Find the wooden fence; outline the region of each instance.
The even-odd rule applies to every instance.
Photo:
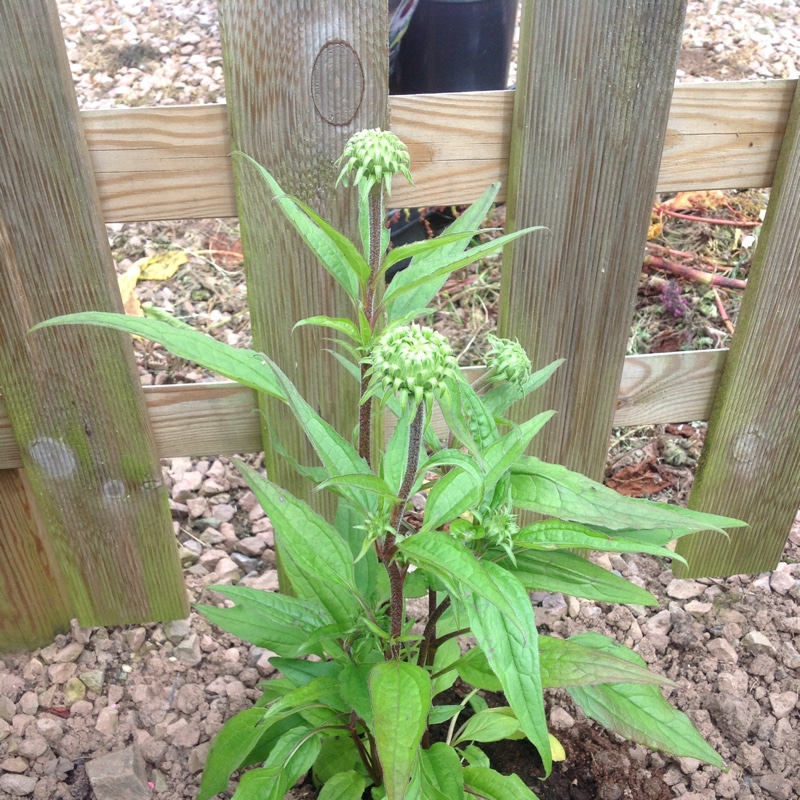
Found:
[[[75,310],[121,310],[103,223],[240,216],[255,346],[282,363],[312,403],[344,431],[352,430],[353,390],[324,355],[319,335],[308,329],[289,336],[293,322],[312,313],[340,314],[346,301],[285,227],[259,185],[236,171],[229,152],[241,148],[269,168],[284,186],[354,233],[355,204],[334,191],[334,159],[355,129],[389,125],[409,145],[416,185],[397,185],[393,203],[408,206],[470,203],[493,180],[502,180],[510,225],[545,224],[552,234],[530,238],[505,255],[500,327],[505,334],[519,337],[539,365],[565,355],[567,364],[525,412],[549,406],[561,412],[535,452],[600,477],[611,426],[711,419],[691,506],[745,518],[751,525],[730,538],[701,535],[680,546],[694,576],[764,571],[777,563],[800,500],[800,104],[794,80],[672,86],[686,0],[540,0],[524,3],[517,91],[387,98],[386,0],[308,0],[302,8],[275,0],[219,0],[228,105],[79,112],[53,0],[5,0],[0,9],[0,404],[0,651],[44,643],[75,615],[83,625],[131,623],[185,616],[187,611],[165,491],[160,481],[159,457],[259,451],[264,441],[255,393],[228,383],[140,388],[126,337],[87,328],[26,333],[38,320]],[[731,350],[624,357],[654,191],[770,187],[772,195]],[[291,477],[267,452],[268,468],[278,482]],[[302,459],[311,457],[299,432],[289,445]]]

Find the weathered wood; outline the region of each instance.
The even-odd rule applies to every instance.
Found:
[[[302,5],[266,0],[223,0],[219,6],[226,88],[233,149],[244,152],[270,171],[286,192],[299,197],[358,242],[358,191],[334,188],[339,173],[334,164],[351,134],[364,128],[388,127],[388,23],[385,0],[310,0]],[[352,306],[343,290],[330,278],[277,208],[260,174],[243,159],[234,159],[243,248],[246,257],[249,305],[255,347],[273,357],[292,379],[309,404],[349,439],[355,426],[358,406],[358,386],[326,351],[326,332],[309,326],[292,331],[297,321],[315,315],[350,316]],[[264,399],[264,409],[285,447],[303,464],[315,463],[316,455],[299,427],[280,404]],[[271,478],[303,495],[330,516],[333,512],[332,499],[319,492],[310,497],[307,481],[303,484],[285,460],[273,456],[269,432],[265,426],[266,466]]]
[[[85,309],[123,310],[95,189],[55,3],[50,0],[8,0],[0,5],[0,220],[0,383],[23,461],[76,615],[83,625],[115,624],[186,616],[187,607],[168,506],[130,344],[124,336],[94,329],[74,328],[27,333],[34,323],[61,314]],[[10,546],[19,553],[31,544],[20,541]],[[18,530],[19,537],[31,536],[31,527]]]
[[[690,507],[745,519],[751,527],[732,531],[730,543],[720,535],[705,534],[679,542],[679,551],[690,563],[681,573],[694,576],[724,575],[772,570],[779,561],[800,501],[800,273],[800,88],[795,97],[764,224],[755,254],[730,351],[714,403],[705,445],[690,499]]]
[[[229,382],[208,384],[156,386],[145,387],[145,397],[160,457],[167,457],[258,452],[262,447],[256,392]],[[630,356],[626,358],[614,418],[614,426],[636,426],[704,420],[708,418],[727,350]],[[0,470],[20,467],[22,462],[3,403],[0,398]],[[436,432],[443,433],[446,425],[436,407],[432,423]],[[470,382],[475,381],[483,367],[467,367],[461,371]],[[385,434],[387,439],[392,429],[392,416],[388,411],[385,420]]]
[[[533,443],[535,454],[598,478],[602,475],[641,268],[642,246],[646,236],[666,128],[685,7],[685,0],[580,0],[567,4],[551,0],[523,4],[518,77],[509,178],[508,222],[511,229],[540,224],[550,229],[518,240],[505,254],[499,324],[502,334],[517,337],[537,364],[564,357],[567,361],[544,388],[519,405],[515,414],[526,417],[549,408],[559,412]]]
[[[95,110],[83,112],[82,116],[106,220],[112,222],[236,216],[226,107],[221,104],[179,107]],[[661,192],[695,189],[770,187],[787,119],[796,80],[772,80],[688,85],[675,87],[657,189]],[[514,91],[392,97],[390,101],[392,128],[410,147],[416,186],[398,180],[393,202],[398,206],[450,205],[471,202],[490,182],[507,180]]]
[[[63,580],[47,536],[30,495],[30,489],[22,470],[1,470],[0,475],[0,654],[32,649],[49,643],[56,634],[67,629],[72,615]]]

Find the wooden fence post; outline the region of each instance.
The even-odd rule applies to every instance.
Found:
[[[50,0],[5,0],[0,6],[0,322],[0,383],[24,465],[75,613],[82,625],[130,623],[186,616],[187,607],[165,490],[129,341],[124,336],[91,328],[58,328],[27,334],[33,324],[59,314],[88,309],[123,310],[109,251],[55,3]],[[5,547],[19,553],[31,550],[31,526],[13,529]],[[38,589],[27,585],[18,595],[5,586],[0,594],[18,605]],[[17,579],[34,582],[34,573],[22,571]]]
[[[361,128],[388,127],[388,24],[386,0],[309,0],[301,5],[273,0],[220,0],[220,15],[227,95],[233,150],[246,153],[270,171],[285,191],[310,204],[314,209],[357,242],[357,191],[334,187],[338,173],[334,165],[348,138]],[[351,437],[356,421],[358,386],[326,350],[326,332],[307,326],[292,332],[297,321],[314,315],[349,316],[351,307],[343,291],[335,284],[276,207],[262,178],[244,159],[233,158],[255,348],[273,357],[317,411],[344,436]],[[262,405],[282,443],[301,464],[317,463],[312,449],[283,406],[265,399]],[[313,502],[322,513],[332,516],[332,497],[324,492],[309,496],[308,487],[283,460],[274,456],[265,422],[264,441],[269,478]]]
[[[545,224],[549,229],[514,243],[504,259],[500,321],[501,334],[519,338],[537,368],[563,356],[567,361],[547,385],[515,410],[522,417],[553,408],[559,412],[533,443],[536,455],[599,478],[604,465],[633,312],[647,230],[667,125],[686,0],[538,0],[523,4],[518,79],[512,130],[508,214],[510,228]]]
[[[773,570],[780,558],[800,501],[800,87],[795,96],[773,184],[767,213],[748,278],[748,284],[712,411],[708,432],[690,499],[690,507],[745,519],[751,527],[731,532],[731,540],[709,532],[679,542],[678,552],[688,560],[690,567],[675,571],[688,576],[717,576]]]

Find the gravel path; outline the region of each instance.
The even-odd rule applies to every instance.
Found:
[[[215,630],[195,613],[189,620],[166,624],[86,630],[75,627],[44,650],[0,659],[0,798],[77,799],[92,797],[83,762],[135,744],[156,797],[194,797],[209,741],[225,719],[260,696],[255,684],[273,672],[266,653]],[[721,580],[677,581],[655,559],[612,556],[597,560],[655,592],[660,599],[658,608],[613,607],[556,596],[534,597],[541,626],[561,636],[588,629],[606,633],[635,648],[652,666],[680,684],[671,700],[687,713],[732,767],[727,774],[689,759],[675,759],[633,747],[628,755],[632,762],[663,776],[673,795],[688,800],[721,798],[787,800],[800,797],[800,709],[800,518],[776,572]],[[59,3],[80,104],[84,109],[224,101],[216,7],[206,0],[118,2]],[[215,458],[166,460],[164,469],[189,592],[194,600],[215,601],[206,586],[242,581],[269,590],[277,587],[271,525],[229,462]],[[800,8],[795,0],[760,2],[691,0],[678,81],[796,77],[800,68]],[[579,715],[563,694],[553,693],[549,701],[554,730],[568,728]],[[126,226],[126,239],[152,236],[154,228]],[[610,787],[602,800],[624,797],[623,787],[616,796]],[[155,380],[143,367],[147,383]]]

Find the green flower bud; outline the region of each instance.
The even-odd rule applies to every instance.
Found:
[[[487,365],[491,371],[491,381],[503,381],[520,385],[531,375],[531,362],[522,346],[516,341],[500,338],[489,334],[488,338],[492,348],[487,357]]]
[[[376,184],[383,183],[387,194],[391,194],[391,180],[394,175],[401,174],[411,183],[413,183],[409,169],[410,157],[406,145],[393,133],[376,129],[366,129],[358,132],[351,137],[345,147],[342,155],[335,164],[342,167],[337,183],[341,181],[347,187],[350,174],[354,172],[353,185],[364,184],[364,190],[368,191]]]
[[[443,394],[446,390],[445,382],[458,376],[458,366],[446,337],[430,329],[413,325],[408,327],[390,329],[379,339],[366,360],[371,364],[371,381],[366,397],[380,394],[384,397],[394,393],[399,394],[403,403],[410,400],[417,404],[424,400],[429,404],[434,396]]]
[[[514,537],[520,530],[516,522],[516,516],[510,513],[506,510],[498,510],[500,511],[491,512],[484,517],[482,523],[484,531],[484,537],[490,547],[506,547],[510,545]]]

